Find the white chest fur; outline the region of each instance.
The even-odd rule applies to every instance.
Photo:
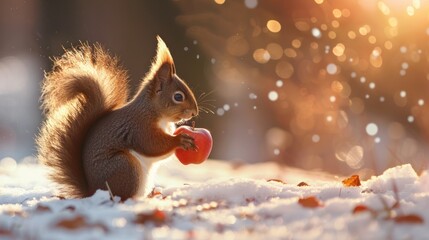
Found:
[[[154,157],[149,157],[139,153],[131,149],[128,152],[132,155],[137,159],[138,159],[141,164],[143,173],[143,182],[138,192],[138,196],[145,196],[150,193],[154,185],[153,180],[154,175],[159,165],[157,162],[168,159],[173,155],[174,151],[168,153],[160,156]],[[158,126],[165,132],[170,135],[174,135],[173,134],[176,128],[175,124],[167,119],[162,119],[158,122]]]
[[[139,160],[140,163],[142,168],[142,183],[140,186],[140,190],[139,188],[137,196],[147,196],[152,190],[154,186],[154,176],[160,164],[160,161],[169,159],[172,155],[173,155],[174,151],[164,155],[155,157],[148,157],[138,153],[134,150],[130,150],[129,153]]]
[[[158,122],[158,126],[166,133],[170,135],[173,135],[175,130],[176,130],[176,126],[175,126],[174,122],[169,121],[167,118],[161,118]]]

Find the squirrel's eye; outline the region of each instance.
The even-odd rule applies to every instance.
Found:
[[[173,102],[175,102],[177,104],[182,103],[185,99],[185,94],[181,91],[178,91],[174,92],[174,93],[172,97]]]

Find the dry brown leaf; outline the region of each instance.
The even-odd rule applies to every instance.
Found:
[[[12,237],[13,235],[11,230],[4,229],[0,228],[0,236],[7,237]]]
[[[242,162],[233,162],[232,164],[232,168],[233,170],[237,170],[246,165],[247,164],[245,164]]]
[[[359,186],[361,185],[360,180],[358,175],[352,175],[352,176],[348,178],[343,180],[342,182],[344,186],[348,187]]]
[[[257,218],[253,213],[241,212],[240,212],[238,216],[241,218],[246,219],[256,220]]]
[[[304,182],[301,182],[296,186],[301,187],[308,186],[310,185]]]
[[[423,224],[424,223],[424,219],[420,216],[415,214],[410,214],[408,215],[400,215],[393,218],[393,220],[397,223],[419,224]]]
[[[273,179],[275,178],[271,179],[268,179],[267,182],[276,182],[284,184],[287,184],[285,182],[279,179]]]
[[[83,228],[99,228],[106,232],[108,231],[108,229],[105,225],[101,224],[88,224],[86,220],[83,216],[79,215],[78,215],[73,218],[68,219],[64,219],[57,222],[55,226],[61,228],[69,230],[75,230]]]
[[[62,210],[64,211],[68,211],[75,212],[76,208],[77,207],[71,205],[66,207]]]
[[[73,218],[67,219],[63,219],[57,222],[56,227],[62,228],[70,230],[73,230],[81,228],[88,226],[84,217],[80,215],[78,215]]]
[[[39,204],[39,206],[38,204],[35,210],[38,212],[52,212],[52,209],[50,207],[43,205]]]
[[[217,223],[215,227],[215,228],[218,233],[222,233],[226,231],[225,230],[226,228],[224,224],[218,223]]]
[[[165,224],[167,220],[167,218],[166,214],[162,211],[157,209],[150,213],[141,213],[137,215],[136,214],[136,218],[134,222],[137,224],[144,224],[148,222],[151,222],[158,226]]]
[[[314,196],[308,196],[310,197],[300,198],[298,201],[298,203],[302,206],[306,208],[314,208],[323,206],[322,202],[316,197]]]

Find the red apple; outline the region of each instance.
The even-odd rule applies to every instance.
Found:
[[[188,126],[181,126],[174,131],[174,135],[182,134],[186,134],[194,138],[195,144],[198,148],[195,150],[187,150],[180,148],[175,149],[175,153],[180,162],[185,165],[191,164],[199,164],[205,161],[208,157],[211,151],[213,142],[212,137],[210,133],[207,129],[201,128],[195,128]]]

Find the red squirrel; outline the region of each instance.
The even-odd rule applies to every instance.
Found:
[[[38,158],[50,171],[50,178],[59,185],[60,194],[67,198],[79,198],[91,196],[97,189],[110,190],[115,195],[124,199],[148,194],[147,183],[148,174],[153,163],[166,158],[173,154],[176,148],[196,150],[194,139],[188,135],[182,134],[176,136],[172,134],[176,123],[188,120],[197,115],[199,111],[194,94],[185,82],[177,76],[172,56],[163,40],[158,36],[157,54],[149,71],[143,79],[136,94],[128,102],[128,76],[118,62],[118,58],[112,56],[99,45],[83,44],[79,47],[66,51],[62,57],[54,59],[53,70],[45,74],[42,89],[42,105],[46,118],[37,138]]]

